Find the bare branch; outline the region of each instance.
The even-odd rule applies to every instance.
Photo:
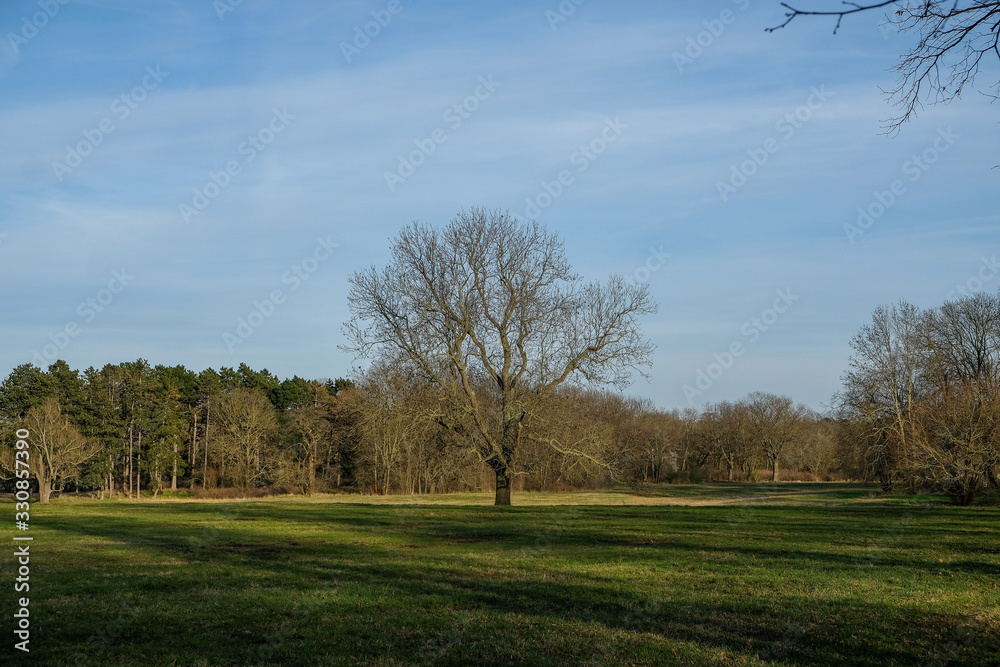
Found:
[[[1000,0],[892,0],[885,2],[862,4],[843,2],[847,9],[814,11],[797,9],[785,3],[781,3],[786,10],[784,23],[768,29],[769,33],[784,27],[799,16],[825,16],[836,17],[834,33],[838,31],[844,16],[875,10],[892,5],[896,8],[886,19],[886,23],[895,26],[899,33],[913,32],[917,35],[917,42],[908,52],[901,54],[891,71],[897,74],[896,86],[883,92],[891,103],[899,109],[899,115],[882,121],[883,134],[894,135],[927,104],[947,104],[959,97],[981,72],[986,59],[1000,63]],[[1000,93],[1000,80],[990,85]],[[997,94],[989,93],[990,98],[997,99]]]
[[[844,17],[848,15],[880,8],[896,3],[898,0],[886,0],[886,1],[868,5],[861,5],[851,2],[842,2],[851,9],[841,10],[815,11],[801,10],[794,8],[783,2],[781,4],[787,11],[785,15],[787,19],[779,25],[766,29],[767,32],[773,32],[786,26],[793,20],[799,16],[835,16],[837,19],[833,33],[836,34]]]

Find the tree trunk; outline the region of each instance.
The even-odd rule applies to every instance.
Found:
[[[496,485],[495,506],[509,506],[511,503],[510,496],[511,488],[511,478],[508,463],[499,459],[499,457],[495,457],[487,462],[495,473]]]
[[[503,410],[503,430],[500,445],[500,454],[493,457],[489,462],[496,475],[496,489],[495,506],[510,506],[511,480],[510,465],[517,450],[520,435],[521,423],[524,417],[524,411],[517,412],[505,397]]]
[[[309,467],[308,478],[308,489],[307,494],[311,495],[315,486],[316,476],[315,472],[316,468],[316,450],[315,445],[309,450],[308,463]]]
[[[175,439],[173,446],[174,459],[173,464],[171,484],[171,490],[177,490],[177,461],[178,445]]]
[[[495,505],[500,506],[504,505],[507,506],[511,505],[510,492],[511,481],[509,473],[506,466],[502,466],[502,470],[498,467],[494,467],[496,474],[496,488]]]
[[[126,466],[126,479],[128,480],[127,489],[128,498],[132,499],[132,472],[133,450],[133,426],[130,422],[129,429],[129,449],[128,460]]]
[[[189,461],[193,476],[196,469],[198,456],[197,441],[198,419],[199,411],[193,410],[192,444],[189,453]]]
[[[141,448],[142,432],[140,429],[138,436],[138,440],[136,448],[136,467],[135,471],[136,477],[135,481],[136,495],[136,500],[141,500],[141,481],[140,477],[141,471]]]
[[[778,481],[778,457],[774,457],[772,460],[772,482]]]
[[[202,487],[203,489],[207,488],[207,474],[208,456],[209,452],[208,448],[209,444],[210,415],[211,403],[207,401],[207,409],[205,430],[203,448],[203,466]]]
[[[46,476],[38,476],[39,490],[39,499],[40,503],[47,504],[50,502],[50,498],[52,491],[52,480]]]

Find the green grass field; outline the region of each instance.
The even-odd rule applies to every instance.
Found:
[[[65,665],[570,665],[767,664],[1000,665],[1000,506],[952,507],[940,499],[888,498],[845,484],[705,485],[587,493],[515,494],[513,508],[492,508],[489,494],[378,498],[332,496],[225,502],[162,500],[134,503],[64,499],[31,507],[31,654],[14,655],[10,620],[16,594],[4,596],[8,643],[2,650],[2,664]],[[13,504],[6,501],[5,541],[12,545]],[[11,587],[16,566],[9,555],[4,566]]]

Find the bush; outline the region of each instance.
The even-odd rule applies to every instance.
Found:
[[[697,467],[690,471],[689,478],[691,483],[703,483],[707,481],[709,477],[709,473],[704,467]]]
[[[275,486],[258,487],[247,490],[234,487],[226,487],[207,489],[200,489],[193,492],[192,496],[199,499],[211,499],[215,500],[230,499],[257,498],[284,495],[299,495],[303,493],[301,488],[283,485]]]
[[[814,482],[818,481],[818,477],[810,472],[802,471],[795,471],[779,470],[779,481],[798,482]]]

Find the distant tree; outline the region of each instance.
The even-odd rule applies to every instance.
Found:
[[[378,494],[390,493],[397,482],[399,487],[405,488],[402,472],[411,451],[427,438],[428,426],[434,413],[425,407],[427,401],[421,401],[422,388],[412,379],[376,364],[360,378],[357,387],[362,397],[360,415],[361,447],[359,451],[359,459],[368,473],[371,488]]]
[[[842,442],[847,446],[846,459],[867,476],[879,479],[887,491],[902,482],[910,492],[922,490],[947,494],[957,504],[971,504],[978,493],[997,483],[1000,470],[1000,295],[980,293],[945,303],[939,308],[922,311],[907,303],[876,309],[871,325],[865,325],[852,341],[851,369],[844,376],[844,389],[839,396]]]
[[[825,478],[831,470],[837,467],[837,450],[836,425],[830,418],[814,418],[803,421],[801,439],[795,443],[785,459],[791,463],[791,469],[808,472],[820,479]]]
[[[740,402],[745,411],[746,429],[751,442],[759,447],[770,465],[772,472],[771,482],[778,481],[779,473],[779,463],[783,449],[800,437],[802,422],[810,413],[805,406],[795,404],[791,398],[763,392],[753,392]]]
[[[900,111],[899,115],[884,121],[883,129],[887,134],[895,133],[927,102],[933,104],[948,103],[959,97],[980,73],[986,59],[992,62],[994,55],[1000,63],[1000,0],[884,0],[870,3],[842,2],[840,9],[801,10],[782,2],[787,11],[784,23],[767,30],[773,31],[784,27],[800,16],[824,16],[836,18],[835,33],[846,16],[886,9],[885,22],[901,33],[914,33],[917,37],[915,46],[900,56],[892,70],[898,74],[897,85],[886,93]],[[1000,81],[991,84],[992,88],[1000,93]]]
[[[185,464],[180,449],[186,441],[192,440],[186,417],[196,411],[198,400],[198,375],[181,365],[170,367],[158,365],[152,371],[161,385],[157,393],[156,417],[157,429],[155,436],[157,443],[168,442],[172,451],[165,458],[169,460],[171,477],[171,490],[177,490],[178,476]],[[160,483],[156,482],[157,489]]]
[[[125,374],[119,366],[107,364],[99,371],[90,366],[83,374],[86,385],[86,422],[82,431],[85,436],[99,443],[100,453],[87,462],[82,480],[87,486],[99,488],[103,499],[105,490],[110,494],[114,493],[118,462],[124,459],[124,439],[125,425],[121,411],[121,394]]]
[[[859,438],[847,441],[848,446],[859,446],[863,451],[850,457],[862,464],[865,478],[878,480],[885,491],[891,490],[899,479],[900,470],[906,469],[913,409],[922,390],[923,348],[921,338],[921,314],[919,309],[904,301],[895,305],[878,307],[873,314],[871,323],[863,326],[850,342],[852,353],[848,369],[842,377],[844,389],[837,399],[843,419],[866,425]]]
[[[42,403],[50,396],[54,396],[59,392],[53,377],[32,364],[24,364],[15,368],[3,382],[0,386],[0,416],[12,421],[23,419],[29,409]]]
[[[273,438],[277,430],[278,424],[273,406],[261,391],[239,387],[219,397],[218,406],[218,427],[223,451],[232,464],[236,485],[245,490],[253,487],[264,481],[275,462],[273,454]]]
[[[358,476],[359,460],[361,448],[362,431],[361,426],[364,398],[352,383],[350,387],[339,390],[331,403],[330,418],[333,429],[334,444],[326,454],[322,469],[332,484],[337,487],[354,482]]]
[[[511,476],[526,418],[558,386],[568,381],[627,385],[632,370],[648,365],[653,347],[642,334],[638,318],[656,310],[646,284],[631,284],[615,275],[605,284],[583,284],[565,257],[562,240],[535,223],[522,223],[506,213],[475,209],[460,214],[442,230],[416,223],[402,230],[392,243],[390,264],[380,271],[373,266],[350,276],[349,306],[353,318],[345,325],[346,349],[360,356],[375,356],[397,367],[411,367],[438,386],[443,400],[440,422],[464,439],[496,476],[496,505],[510,505]]]
[[[727,481],[733,481],[734,471],[742,471],[748,481],[753,479],[754,469],[759,457],[753,447],[748,416],[749,409],[747,403],[720,402],[706,407],[701,416],[700,423],[700,432],[711,441],[711,446],[718,459],[727,472]]]
[[[330,379],[326,380],[325,384],[328,391],[332,396],[336,396],[342,390],[354,388],[354,384],[353,380],[342,378],[337,378],[335,379]]]
[[[192,436],[194,456],[191,461],[192,478],[200,478],[203,488],[207,488],[209,481],[210,458],[219,458],[219,453],[213,440],[216,429],[213,430],[213,424],[218,421],[217,414],[218,398],[223,394],[223,383],[219,373],[210,368],[199,373],[197,383],[198,399],[194,413],[194,423]],[[204,414],[204,425],[199,428],[199,417]],[[197,470],[200,456],[200,474]],[[213,410],[215,410],[215,422],[213,422]],[[199,433],[201,439],[199,448]]]
[[[130,497],[141,497],[141,475],[143,468],[143,456],[144,440],[149,444],[148,438],[155,427],[153,411],[157,391],[160,385],[153,374],[153,370],[146,359],[139,359],[134,362],[125,362],[119,365],[122,375],[119,397],[119,409],[125,425],[127,440],[123,447],[125,455],[124,472],[124,489]]]
[[[945,304],[926,313],[923,321],[926,352],[925,374],[928,386],[914,415],[912,473],[921,486],[943,491],[957,504],[968,505],[996,479],[1000,466],[1000,294],[977,293]]]
[[[311,382],[295,375],[293,378],[281,381],[279,385],[270,392],[271,401],[279,412],[284,412],[303,405],[308,405],[315,398],[315,392]]]
[[[317,489],[317,470],[326,462],[330,460],[336,438],[332,419],[333,401],[325,386],[318,382],[313,382],[309,387],[309,397],[303,396],[296,406],[289,412],[289,421],[292,431],[292,448],[300,461],[305,473],[300,481],[305,493],[310,494]]]
[[[79,472],[80,465],[96,453],[95,443],[85,438],[62,411],[57,398],[49,397],[44,402],[29,409],[24,419],[24,427],[30,432],[30,470],[36,476],[39,486],[39,498],[41,503],[48,503],[55,487],[61,487],[68,480],[75,478]]]

